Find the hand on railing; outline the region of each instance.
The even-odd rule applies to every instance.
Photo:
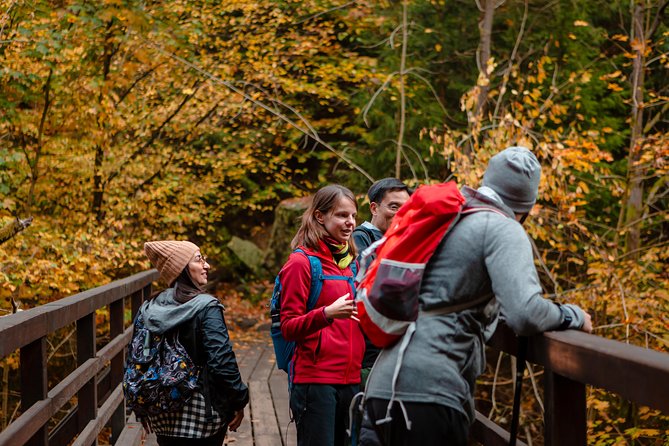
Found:
[[[591,317],[589,313],[583,310],[584,314],[584,322],[581,328],[582,331],[589,333],[591,333],[593,329],[592,325],[592,321]]]

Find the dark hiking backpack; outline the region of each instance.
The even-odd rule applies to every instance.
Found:
[[[287,372],[289,377],[289,382],[292,382],[293,368],[293,358],[296,345],[295,341],[287,341],[283,336],[281,329],[281,293],[282,287],[279,279],[279,274],[277,274],[272,295],[270,302],[270,307],[271,325],[270,332],[273,344],[278,368]],[[351,293],[355,293],[354,280],[357,273],[357,268],[355,262],[351,264],[351,269],[353,273],[351,277],[340,275],[324,275],[321,262],[318,257],[309,255],[299,247],[292,252],[298,252],[304,255],[309,259],[310,265],[310,273],[311,279],[306,312],[310,311],[314,308],[319,297],[325,280],[345,280],[349,282],[351,286]]]
[[[128,347],[128,352],[124,371],[123,386],[127,407],[134,412],[138,418],[180,410],[190,399],[198,386],[199,370],[179,341],[176,330],[161,334],[152,333],[145,326],[141,310],[134,321],[133,337]]]

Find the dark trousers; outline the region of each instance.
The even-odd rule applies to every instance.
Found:
[[[349,417],[349,408],[352,398],[359,390],[359,385],[294,384],[290,396],[290,406],[297,428],[297,446],[343,446],[347,444],[347,432]]]
[[[361,427],[359,435],[359,446],[381,446],[381,443],[376,432],[367,412],[365,409],[362,419]]]
[[[225,427],[212,436],[205,438],[189,438],[165,436],[157,435],[157,442],[159,446],[222,446],[227,429],[226,427]]]
[[[375,431],[366,409],[364,408],[359,434],[359,446],[381,446],[380,441]],[[371,372],[371,367],[363,367],[361,371],[361,387],[363,392],[365,389],[366,383]]]
[[[464,414],[454,409],[438,404],[404,402],[408,417],[411,422],[411,430],[407,429],[404,416],[399,403],[394,403],[391,412],[392,421],[377,425],[375,421],[385,418],[389,400],[377,399],[368,399],[367,404],[368,413],[381,442],[385,446],[467,446],[469,427],[468,422]]]

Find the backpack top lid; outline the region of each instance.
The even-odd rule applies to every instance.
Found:
[[[419,311],[418,296],[425,266],[448,230],[458,218],[466,201],[454,181],[433,185],[420,186],[397,213],[384,237],[365,251],[364,256],[376,255],[368,269],[359,273],[362,278],[357,289],[356,299],[361,327],[372,343],[380,347],[388,347],[397,341],[404,333],[411,322],[416,320]],[[367,263],[364,258],[361,262],[363,266]]]
[[[393,219],[391,225],[385,235],[383,242],[378,244],[376,248],[376,259],[366,271],[360,271],[364,276],[357,289],[370,289],[375,279],[375,273],[382,259],[410,263],[425,264],[429,260],[437,246],[443,237],[444,231],[458,215],[465,203],[465,199],[460,192],[455,182],[420,186],[409,199],[400,209]]]

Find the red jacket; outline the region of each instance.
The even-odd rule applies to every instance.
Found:
[[[281,320],[282,335],[289,341],[296,341],[294,379],[294,383],[305,384],[360,384],[360,372],[365,346],[362,332],[357,322],[352,319],[335,319],[330,322],[325,318],[324,309],[346,293],[351,293],[351,298],[355,298],[348,281],[342,280],[324,280],[322,290],[314,308],[306,314],[306,307],[311,281],[309,260],[303,253],[292,253],[279,274],[282,287]],[[318,252],[303,247],[299,247],[310,255],[316,255],[321,261],[324,275],[353,276],[350,266],[343,271],[335,264],[332,255],[326,245],[321,241]]]

